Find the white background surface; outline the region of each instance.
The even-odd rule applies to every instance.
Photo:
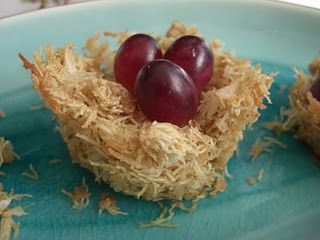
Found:
[[[0,18],[21,13],[24,12],[36,10],[39,8],[40,4],[28,3],[24,3],[23,4],[21,0],[0,0]],[[289,2],[297,4],[303,5],[320,9],[320,0],[282,0],[282,2]],[[94,1],[92,0],[71,0],[69,1],[71,5],[71,3],[89,1]],[[49,3],[54,1],[51,0],[47,1],[49,2]],[[49,6],[53,6],[52,2]],[[260,0],[255,0],[258,1],[262,1]],[[116,1],[118,0],[113,0]]]
[[[302,5],[308,6],[310,7],[319,8],[320,10],[320,0],[283,0],[283,2],[288,2],[297,4]]]
[[[23,0],[0,0],[0,18],[25,12],[36,10],[39,8],[40,4],[38,3],[25,3],[21,1]],[[76,2],[93,1],[91,0],[69,0],[70,4]],[[49,6],[54,6],[54,4],[50,3],[51,2],[55,2],[51,0],[48,0],[49,4]]]

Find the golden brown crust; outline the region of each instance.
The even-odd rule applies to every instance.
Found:
[[[42,55],[36,55],[35,63],[44,76],[39,78],[33,71],[32,78],[35,86],[43,98],[47,106],[56,114],[63,137],[74,160],[95,173],[97,180],[106,182],[117,191],[149,200],[170,199],[174,200],[193,199],[218,191],[222,191],[226,185],[223,175],[224,167],[234,152],[246,126],[255,122],[259,117],[258,108],[264,108],[263,99],[268,97],[273,75],[262,74],[260,66],[253,67],[248,60],[237,59],[233,54],[221,52],[221,45],[215,40],[211,45],[215,55],[215,75],[202,95],[198,115],[185,127],[181,128],[168,123],[150,122],[137,107],[135,101],[121,85],[115,82],[110,72],[110,64],[103,64],[112,60],[112,54],[100,53],[101,49],[109,51],[107,47],[102,47],[91,39],[90,48],[86,50],[89,57],[84,58],[72,52],[70,45],[65,48],[57,50],[50,46],[46,48],[46,61]],[[197,34],[196,28],[188,29],[180,23],[175,22],[164,37],[158,37],[162,48],[166,48],[167,44],[183,34]],[[97,69],[97,62],[104,66]]]

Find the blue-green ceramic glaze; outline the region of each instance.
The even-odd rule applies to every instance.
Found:
[[[266,1],[146,1],[125,1],[102,1],[40,11],[0,20],[0,106],[7,114],[5,119],[0,120],[0,134],[11,140],[22,159],[2,169],[8,174],[0,179],[7,190],[13,188],[20,193],[30,193],[34,198],[21,201],[23,205],[31,205],[27,210],[29,215],[17,219],[21,224],[21,239],[96,239],[169,240],[234,239],[241,240],[274,239],[320,239],[320,169],[314,164],[312,151],[304,144],[289,135],[283,135],[280,139],[289,146],[285,149],[274,147],[271,153],[262,155],[253,165],[249,159],[248,151],[258,136],[273,134],[260,128],[264,122],[274,119],[278,114],[280,106],[288,104],[288,90],[279,94],[279,86],[283,83],[290,85],[294,82],[292,66],[307,71],[307,65],[316,55],[320,49],[320,12],[315,10]],[[148,221],[159,215],[159,209],[155,203],[138,200],[115,193],[106,186],[94,182],[94,176],[89,172],[71,163],[67,149],[59,134],[52,131],[55,125],[49,110],[29,111],[30,106],[42,102],[32,88],[28,73],[21,66],[17,53],[21,52],[30,58],[33,51],[48,43],[60,46],[73,42],[80,51],[86,40],[98,30],[118,31],[128,28],[138,32],[163,32],[175,18],[189,24],[196,23],[206,38],[219,37],[226,45],[226,49],[236,52],[239,56],[250,58],[256,63],[261,63],[265,72],[278,72],[271,94],[273,102],[263,113],[258,123],[254,125],[253,130],[246,131],[244,139],[240,144],[240,155],[232,158],[229,164],[229,170],[235,179],[228,181],[228,189],[214,199],[205,199],[199,202],[198,209],[193,214],[177,211],[173,222],[181,226],[175,229],[154,228],[150,229],[138,229],[138,223]],[[70,200],[59,192],[62,187],[69,190],[80,183],[83,176],[87,179],[92,195],[89,206],[85,210],[77,211],[72,209]],[[97,215],[99,197],[104,190],[116,195],[120,208],[128,212],[128,216],[112,216],[107,214]],[[35,182],[28,180],[20,175],[32,163],[39,173],[39,180]],[[245,179],[250,175],[256,175],[262,167],[266,171],[262,181],[254,186],[249,186]],[[47,160],[56,158],[63,159],[63,163],[49,166]]]

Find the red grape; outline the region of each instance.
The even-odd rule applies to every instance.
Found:
[[[156,60],[147,64],[139,71],[135,85],[135,95],[138,103],[141,109],[150,120],[162,122],[168,122],[182,127],[188,123],[188,121],[194,117],[197,111],[198,103],[198,94],[195,86],[192,80],[184,70],[179,66],[167,60],[162,59],[160,60]]]
[[[311,94],[312,92],[313,97],[319,101],[320,101],[320,75],[313,84],[310,89]]]
[[[156,59],[162,58],[162,54],[160,46],[158,42],[152,37],[148,35],[144,34],[135,34],[124,41],[120,47],[115,57],[114,68],[114,74],[117,81],[121,84],[131,93],[133,92],[134,85],[138,71],[147,63],[152,61]]]
[[[213,54],[211,50],[202,38],[195,36],[187,35],[181,37],[174,42],[167,50],[164,56],[164,58],[169,60],[177,64],[183,68],[187,72],[194,82],[199,94],[205,87],[209,81],[213,74]]]

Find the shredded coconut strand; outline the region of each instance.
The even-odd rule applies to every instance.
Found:
[[[270,153],[271,151],[271,149],[263,145],[261,141],[261,140],[260,136],[252,146],[250,150],[249,154],[251,158],[252,162],[256,161],[256,160],[260,154],[265,152],[266,153]]]
[[[277,118],[274,120],[269,122],[265,122],[262,126],[264,128],[270,130],[274,132],[279,136],[284,132],[285,132],[295,127],[296,126],[296,122],[295,118],[296,116],[296,112],[292,109],[282,106],[280,109],[280,120],[277,119]]]
[[[273,131],[279,136],[284,132],[283,126],[283,122],[278,120],[274,120],[274,121],[265,122],[262,126],[263,128]]]
[[[36,146],[36,147],[28,149],[28,150],[23,153],[21,153],[22,158],[23,157],[29,155],[34,152],[40,151],[41,150],[41,146]]]
[[[281,142],[277,139],[276,139],[272,137],[267,136],[263,137],[263,140],[267,146],[268,145],[273,144],[278,146],[282,148],[287,148],[287,145]]]
[[[38,180],[39,177],[38,174],[34,168],[32,164],[30,164],[28,169],[24,171],[21,175],[26,177],[30,179],[35,181]]]
[[[62,163],[62,160],[60,159],[51,159],[53,160],[49,160],[48,164],[51,165],[58,164]]]
[[[256,179],[258,179],[256,180],[260,182],[262,179],[264,175],[264,169],[262,169],[264,168],[260,169],[259,173]]]
[[[115,191],[147,200],[169,199],[174,200],[191,200],[201,196],[210,194],[214,195],[225,188],[224,170],[227,163],[236,150],[238,141],[243,138],[243,129],[255,122],[259,116],[258,108],[264,109],[264,97],[270,102],[269,91],[275,74],[263,74],[260,65],[252,66],[249,60],[235,58],[234,54],[222,51],[222,44],[215,39],[210,45],[215,55],[214,69],[215,74],[202,94],[198,113],[188,126],[181,128],[169,123],[150,122],[137,106],[135,100],[123,86],[116,82],[111,72],[115,53],[107,40],[102,42],[99,38],[101,34],[97,34],[87,41],[85,58],[74,53],[72,44],[58,50],[48,45],[43,53],[35,52],[35,63],[31,62],[21,54],[19,55],[26,68],[31,70],[33,84],[43,98],[46,106],[51,109],[57,117],[61,134],[68,145],[73,160],[82,166],[91,170],[96,176],[96,180],[108,183]],[[200,35],[195,25],[188,28],[179,22],[174,22],[165,35],[156,37],[164,51],[176,39],[185,34]],[[133,33],[127,31],[120,33],[104,33],[110,37],[114,37],[121,42]]]
[[[172,220],[175,214],[174,211],[177,208],[189,213],[193,212],[197,207],[197,206],[196,202],[200,199],[196,199],[198,200],[192,201],[192,205],[190,207],[186,207],[183,202],[172,202],[170,207],[168,207],[164,206],[161,202],[158,202],[161,212],[159,216],[154,220],[153,220],[149,223],[140,223],[139,226],[141,228],[158,227],[171,228],[175,228],[179,226],[178,224],[173,224],[168,221]]]
[[[254,185],[258,182],[256,181],[260,182],[262,179],[264,175],[264,170],[263,168],[261,169],[260,170],[258,174],[255,178],[251,176],[250,175],[247,179],[247,183],[250,185]]]
[[[260,154],[263,153],[270,153],[271,151],[270,145],[276,145],[282,148],[286,148],[287,146],[287,145],[272,137],[266,136],[264,136],[261,140],[260,136],[252,146],[250,151],[249,154],[251,158],[252,162],[256,161]]]
[[[225,176],[231,180],[235,179],[234,178],[229,172],[227,165],[224,170]]]
[[[73,208],[79,210],[84,208],[88,206],[89,202],[89,198],[91,194],[89,193],[89,189],[85,181],[85,180],[84,176],[82,180],[82,185],[78,186],[77,185],[74,189],[74,193],[73,194],[62,189],[61,190],[62,193],[70,198],[73,204]]]
[[[175,207],[173,206],[169,207],[171,208],[165,207],[163,207],[159,217],[147,224],[141,223],[139,225],[140,228],[159,227],[168,228],[175,228],[179,226],[180,225],[176,224],[169,223],[166,221],[170,221],[174,216],[174,211],[173,211]]]
[[[45,108],[46,107],[42,104],[43,105],[34,105],[30,106],[30,111],[37,111],[41,110]]]
[[[121,211],[119,207],[118,207],[116,203],[116,199],[108,194],[109,193],[103,193],[101,197],[101,199],[99,203],[99,214],[102,214],[103,211],[106,210],[112,215],[129,215],[125,212]]]

